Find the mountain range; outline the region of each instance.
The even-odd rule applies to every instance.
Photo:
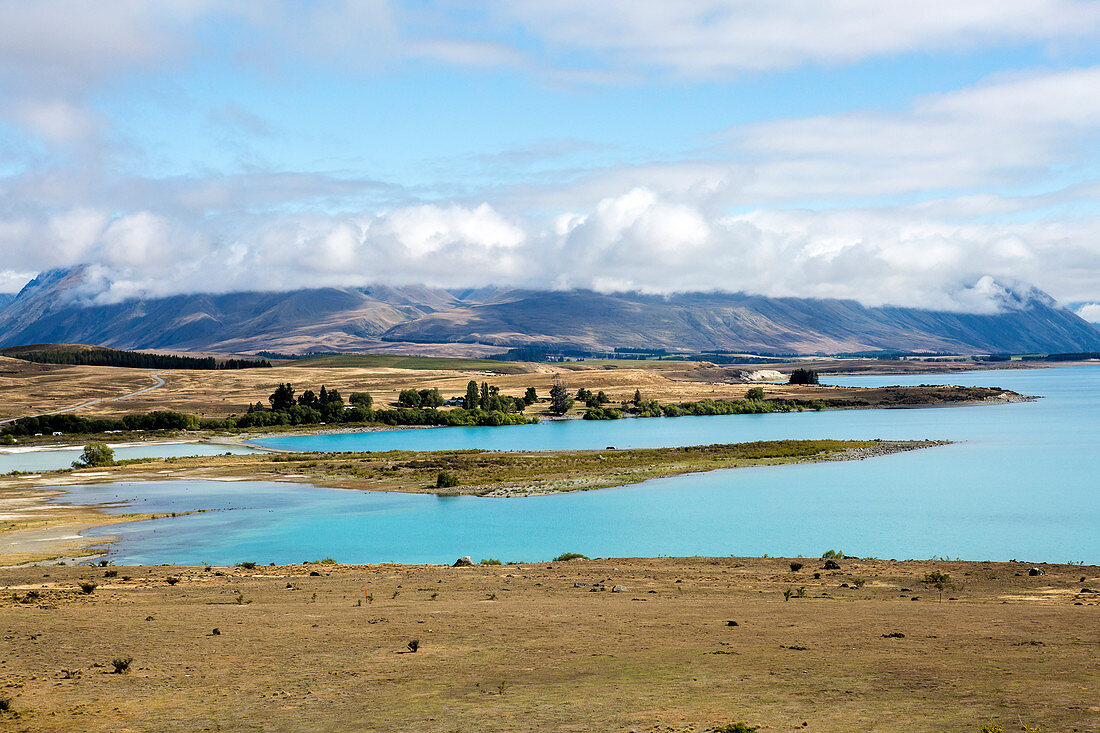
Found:
[[[510,347],[536,345],[604,351],[620,347],[694,351],[716,350],[767,353],[832,353],[885,350],[979,353],[1042,353],[1100,351],[1100,330],[1037,289],[1011,288],[995,314],[975,314],[896,307],[866,307],[852,300],[767,297],[734,293],[685,293],[668,296],[576,290],[547,291],[500,288],[449,290],[421,286],[300,289],[288,292],[248,292],[147,297],[99,304],[84,267],[43,272],[13,298],[0,300],[0,346],[53,342],[86,343],[122,348],[228,352],[275,352],[401,350],[428,353],[489,353]]]

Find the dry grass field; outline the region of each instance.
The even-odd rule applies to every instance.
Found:
[[[37,365],[0,356],[0,420],[69,408],[91,400],[117,397],[154,385],[154,373],[166,381],[165,386],[126,399],[99,402],[75,411],[83,416],[111,416],[165,408],[212,418],[243,413],[251,403],[264,403],[277,384],[290,381],[299,392],[324,386],[337,389],[346,397],[357,390],[371,393],[377,406],[395,402],[402,388],[437,388],[447,397],[463,395],[470,380],[498,385],[504,394],[520,397],[532,385],[544,399],[555,377],[560,375],[571,387],[605,391],[613,402],[631,399],[637,389],[647,398],[666,403],[711,398],[741,399],[752,385],[740,381],[741,368],[716,366],[705,362],[642,362],[632,361],[544,364],[428,359],[409,369],[409,361],[387,356],[389,362],[351,357],[284,364],[268,369],[222,370],[151,370],[110,367]],[[822,388],[764,385],[769,397],[810,399],[871,400],[882,399],[869,392],[835,387]],[[546,404],[534,405],[529,414],[545,414]],[[862,360],[851,361],[853,369],[869,368]],[[837,362],[831,359],[824,367],[836,368]],[[452,363],[457,368],[439,368]]]
[[[764,731],[945,731],[977,733],[990,722],[1008,731],[1100,731],[1100,593],[1100,567],[1045,565],[1042,577],[1031,577],[1022,563],[918,562],[842,559],[839,570],[824,570],[822,561],[807,559],[797,572],[785,558],[604,559],[478,567],[310,565],[244,568],[122,567],[30,567],[0,570],[0,695],[10,706],[0,725],[10,731],[362,730],[367,731],[705,731],[741,720]],[[942,595],[925,576],[935,571],[950,576]],[[130,659],[128,670],[115,674],[112,660]],[[79,584],[98,584],[86,595]]]

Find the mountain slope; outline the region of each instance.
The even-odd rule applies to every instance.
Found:
[[[452,292],[424,287],[322,288],[281,293],[261,292],[183,295],[96,305],[94,288],[83,269],[43,273],[0,310],[0,346],[47,342],[92,343],[119,348],[149,348],[235,352],[264,350],[294,352],[363,350],[387,342],[430,344],[485,344],[500,347],[539,344],[609,350],[618,347],[663,348],[674,351],[713,350],[818,353],[875,350],[914,350],[967,352],[1075,352],[1100,350],[1100,331],[1037,290],[1007,291],[1000,314],[982,315],[892,307],[868,308],[849,300],[779,298],[723,293],[689,293],[664,297],[627,293],[607,294],[584,291],[552,292],[490,288]],[[422,347],[427,354],[443,347]]]
[[[187,295],[125,301],[117,304],[97,305],[82,298],[83,272],[79,269],[46,273],[28,284],[11,303],[0,309],[0,346],[40,342],[81,342],[121,348],[148,348],[237,351],[262,349],[339,350],[378,336],[395,325],[442,308],[454,307],[458,301],[445,292],[422,288],[322,288],[281,293],[252,292],[217,295]]]
[[[1088,351],[1100,343],[1100,331],[1040,293],[1031,293],[995,315],[966,314],[891,307],[869,309],[853,301],[762,297],[737,294],[682,294],[669,297],[572,291],[567,293],[519,292],[502,301],[440,311],[390,329],[383,337],[387,340],[425,342],[472,341],[502,345],[525,343],[567,343],[601,350],[617,346],[701,350],[710,349],[812,353],[900,349],[947,351],[1009,352]]]

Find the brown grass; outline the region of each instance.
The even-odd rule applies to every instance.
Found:
[[[122,579],[107,579],[95,568],[30,568],[0,571],[0,679],[15,711],[2,718],[6,731],[235,730],[517,731],[568,730],[700,731],[741,719],[766,731],[977,731],[989,720],[1015,731],[1024,723],[1049,731],[1100,731],[1100,680],[1095,661],[1100,639],[1100,604],[1081,585],[1100,586],[1100,567],[1046,566],[1047,575],[1030,579],[1019,563],[841,561],[842,569],[813,580],[821,561],[807,560],[804,571],[791,573],[788,559],[700,558],[601,560],[514,566],[301,566],[216,569],[172,568],[181,583],[168,587],[163,568],[117,568]],[[959,587],[940,603],[920,580],[931,570],[946,571]],[[129,675],[110,675],[110,659],[134,656]],[[82,596],[77,587],[82,578],[100,583],[94,595]],[[805,586],[805,597],[783,601],[784,589]],[[842,587],[852,575],[869,581],[860,589]],[[420,640],[417,653],[407,653],[411,639]],[[32,588],[40,597],[19,601]]]
[[[447,397],[464,395],[469,380],[498,385],[504,394],[519,397],[531,385],[545,401],[554,377],[560,374],[574,390],[581,387],[605,391],[614,403],[633,398],[636,389],[646,398],[666,403],[703,399],[741,399],[752,385],[737,382],[740,369],[690,362],[621,362],[505,365],[501,368],[526,370],[516,374],[501,374],[485,370],[419,369],[398,369],[386,367],[316,367],[289,365],[265,369],[211,371],[197,370],[144,370],[110,367],[65,366],[22,368],[19,361],[8,374],[0,369],[0,419],[72,407],[93,398],[116,397],[151,385],[150,374],[160,374],[167,382],[165,387],[123,400],[97,404],[78,411],[84,416],[110,416],[165,408],[212,418],[242,413],[258,401],[266,405],[268,396],[279,382],[291,382],[299,392],[324,386],[337,388],[346,398],[354,391],[368,391],[379,406],[396,402],[399,391],[413,386],[418,389],[437,388]],[[830,387],[795,387],[784,385],[763,385],[769,398],[800,399],[832,399],[873,404],[885,398],[883,391]],[[950,388],[906,388],[919,401],[935,401]],[[529,414],[544,415],[547,407],[545,402],[530,407]],[[17,361],[0,357],[0,367]]]

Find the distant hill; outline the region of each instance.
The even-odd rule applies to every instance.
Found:
[[[672,351],[717,350],[790,353],[831,353],[887,350],[1032,353],[1100,351],[1100,331],[1038,290],[1017,290],[1007,296],[999,314],[981,315],[892,307],[868,308],[850,300],[778,298],[725,293],[689,293],[664,297],[629,293],[607,294],[578,290],[563,292],[491,289],[452,291],[423,287],[321,288],[280,293],[259,292],[183,295],[97,305],[81,268],[43,273],[0,310],[0,346],[47,342],[92,343],[111,347],[236,352],[266,351],[287,353],[360,351],[394,343],[422,344],[422,353],[441,353],[448,344],[482,344],[500,348],[538,344],[556,348],[662,348]]]

